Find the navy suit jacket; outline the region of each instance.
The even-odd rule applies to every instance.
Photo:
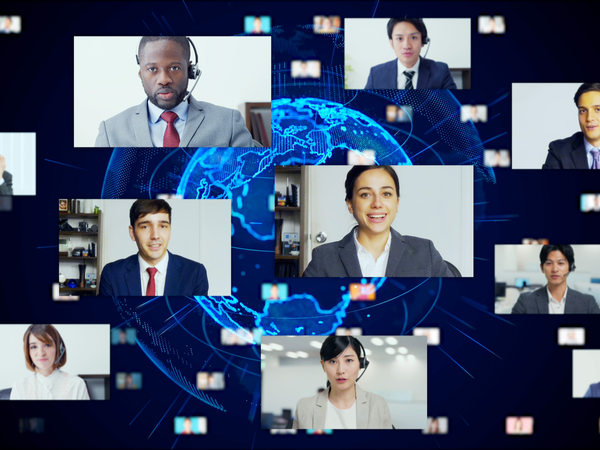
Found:
[[[568,138],[554,141],[550,143],[547,158],[541,169],[589,169],[583,134],[582,132],[578,132]]]
[[[532,292],[524,293],[520,295],[517,302],[512,310],[512,314],[549,314],[548,296],[546,286]],[[584,294],[569,288],[567,294],[564,314],[600,314],[600,309],[594,297],[588,294]]]
[[[442,62],[438,62],[420,57],[420,64],[416,89],[457,89],[456,85],[451,75],[448,65]],[[397,89],[398,67],[396,58],[395,60],[378,65],[371,68],[365,89]]]
[[[455,277],[431,241],[411,236],[404,236],[391,228],[392,238],[389,256],[385,274],[386,277]],[[363,277],[361,270],[352,230],[340,241],[322,245],[313,250],[312,259],[304,273],[303,277]]]
[[[600,398],[600,381],[599,383],[595,383],[590,385],[585,395],[584,394],[584,398]]]
[[[4,170],[2,178],[4,179],[4,184],[3,182],[0,186],[0,195],[8,196],[12,196],[13,194],[12,183],[12,176],[9,172],[5,171]]]
[[[164,292],[164,296],[208,296],[208,281],[206,269],[202,264],[170,253]],[[102,271],[100,282],[100,295],[112,297],[119,296],[142,296],[138,253],[127,258],[107,264]]]

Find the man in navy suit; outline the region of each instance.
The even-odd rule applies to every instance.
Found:
[[[541,169],[600,169],[600,83],[584,83],[578,89],[573,99],[578,109],[578,118],[581,131],[568,138],[553,141],[549,145],[548,155]]]
[[[208,279],[205,267],[201,264],[171,253],[167,249],[171,234],[171,207],[165,200],[144,199],[135,201],[130,210],[130,221],[129,232],[131,239],[135,241],[139,250],[138,254],[107,264],[102,271],[100,283],[100,296],[165,296],[169,295],[190,296],[208,296]]]
[[[429,41],[426,28],[423,19],[391,18],[386,26],[390,44],[397,57],[395,60],[372,67],[365,89],[453,89],[457,88],[446,63],[438,62],[420,57],[421,50]]]

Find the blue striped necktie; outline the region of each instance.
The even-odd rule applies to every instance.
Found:
[[[412,80],[414,75],[415,71],[405,71],[402,73],[406,76],[406,80],[405,89],[409,90],[410,89],[414,89]]]

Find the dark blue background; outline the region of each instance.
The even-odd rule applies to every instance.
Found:
[[[190,397],[160,371],[137,347],[111,348],[112,399],[106,402],[7,402],[0,404],[0,443],[1,447],[42,448],[282,448],[524,448],[599,448],[600,401],[572,399],[572,352],[556,346],[556,327],[563,325],[582,325],[588,327],[588,348],[600,348],[599,322],[596,317],[496,317],[493,313],[494,245],[520,243],[523,237],[547,237],[552,243],[598,244],[599,217],[580,215],[577,202],[582,191],[598,192],[600,178],[593,172],[551,172],[496,170],[496,183],[481,182],[487,206],[475,209],[475,278],[443,281],[438,303],[422,324],[442,328],[442,345],[429,348],[428,414],[450,417],[449,436],[423,436],[420,431],[336,431],[332,436],[272,436],[260,427],[260,412],[251,414],[259,380],[233,373],[224,392],[212,394],[228,410],[224,413]],[[472,89],[454,94],[463,103],[490,103],[509,91],[513,82],[570,82],[597,81],[599,55],[596,6],[593,2],[200,2],[3,2],[0,12],[22,15],[23,33],[0,38],[2,92],[0,132],[37,132],[37,196],[14,198],[12,213],[0,214],[0,228],[3,244],[0,260],[0,323],[108,323],[113,327],[124,322],[111,299],[91,299],[72,304],[53,303],[49,291],[58,271],[55,248],[37,248],[56,244],[56,204],[58,198],[99,198],[112,149],[73,149],[73,36],[108,35],[171,34],[162,15],[177,35],[239,35],[245,14],[271,14],[273,25],[311,24],[314,14],[339,15],[343,17],[471,17],[471,45]],[[245,303],[259,309],[259,282],[272,279],[273,265],[270,254],[234,253],[233,284],[246,294]],[[348,314],[342,326],[362,326],[365,334],[399,334],[403,317],[402,304],[391,302],[364,314]],[[511,148],[510,96],[490,108],[490,122],[479,127],[482,141],[506,133],[494,141],[494,148]],[[172,418],[179,410],[182,415],[207,415],[209,435],[179,438],[172,433]],[[478,36],[475,21],[480,13],[504,14],[508,28],[506,36]],[[506,415],[534,415],[536,433],[530,437],[510,437],[503,434]],[[115,391],[114,372],[134,370],[144,372],[144,388],[140,391]],[[316,293],[334,288],[333,280],[293,280],[290,291]],[[45,417],[46,431],[40,435],[18,434],[18,417]],[[204,361],[214,351],[210,370],[226,370],[231,360],[216,348],[200,353]],[[219,328],[200,312],[198,329],[218,343]],[[167,305],[160,302],[145,318],[161,321],[170,315]],[[260,266],[250,277],[238,275],[249,259]],[[379,292],[380,298],[395,296],[395,287],[389,283]],[[249,346],[234,351],[248,358],[257,356]],[[274,65],[299,55],[274,54]],[[116,71],[120,67],[89,67],[94,71]],[[343,64],[343,53],[339,51],[333,64]],[[175,309],[189,300],[173,299]],[[510,216],[507,221],[487,221],[499,216]],[[261,371],[256,360],[247,370]],[[535,108],[530,114],[552,114]],[[49,161],[59,161],[79,168],[66,167]],[[185,346],[184,336],[172,337]],[[544,129],[531,129],[531,133],[545,133]]]

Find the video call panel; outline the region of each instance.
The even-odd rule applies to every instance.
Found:
[[[600,340],[594,333],[599,306],[596,246],[598,181],[592,170],[599,168],[598,85],[591,60],[597,53],[584,42],[565,51],[548,23],[576,31],[593,43],[594,17],[583,3],[555,3],[542,9],[534,2],[483,4],[289,2],[245,4],[121,2],[115,10],[100,2],[77,5],[59,2],[4,5],[0,11],[0,50],[7,61],[30,68],[32,48],[40,57],[32,70],[19,73],[6,93],[3,127],[0,131],[0,217],[8,248],[0,260],[0,333],[4,336],[6,369],[0,395],[2,442],[13,448],[178,448],[385,447],[396,432],[401,448],[557,447],[587,447],[598,439],[600,417],[590,399],[600,396],[598,369]],[[59,215],[59,237],[49,230]]]

